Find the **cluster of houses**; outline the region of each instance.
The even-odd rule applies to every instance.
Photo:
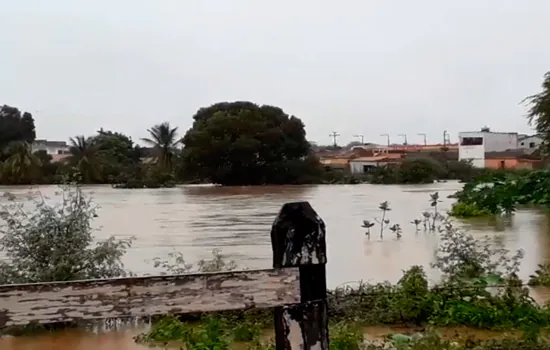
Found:
[[[538,135],[526,135],[513,132],[493,132],[488,128],[484,128],[479,131],[467,132],[459,132],[458,137],[458,143],[451,143],[424,145],[382,145],[369,143],[352,147],[348,149],[318,151],[317,155],[324,166],[354,173],[367,173],[378,167],[396,165],[407,159],[418,157],[431,157],[438,160],[469,160],[475,167],[484,168],[536,168],[542,165],[540,154],[538,150],[543,140]]]

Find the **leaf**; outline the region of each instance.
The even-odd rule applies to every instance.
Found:
[[[488,275],[484,277],[484,281],[489,285],[493,285],[500,284],[504,282],[503,278],[499,275],[495,274],[488,274]]]
[[[407,343],[411,341],[411,337],[403,334],[394,334],[391,336],[391,340],[397,344],[403,344]]]

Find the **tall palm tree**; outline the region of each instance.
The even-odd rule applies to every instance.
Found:
[[[167,170],[172,170],[172,160],[174,155],[174,151],[177,146],[182,140],[179,138],[177,133],[178,127],[171,128],[170,124],[167,121],[154,126],[146,131],[150,134],[150,138],[142,138],[141,140],[150,146],[152,146],[156,154],[157,164]]]
[[[71,164],[77,168],[81,175],[84,183],[89,183],[99,179],[100,169],[100,164],[97,155],[97,148],[93,141],[93,138],[87,138],[83,136],[77,136],[74,138],[70,138],[70,145],[69,150],[70,156],[69,160]]]
[[[8,157],[3,166],[4,173],[15,183],[25,183],[34,179],[37,175],[42,165],[38,157],[33,154],[29,143],[22,141],[20,142],[14,142],[9,146],[7,151]]]

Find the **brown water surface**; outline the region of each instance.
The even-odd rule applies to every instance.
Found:
[[[5,350],[147,350],[145,349],[153,350],[156,349],[144,345],[136,344],[133,340],[133,336],[135,332],[125,331],[127,332],[111,332],[100,334],[95,334],[80,332],[71,330],[59,332],[37,336],[21,337],[8,337],[0,338],[0,349]]]
[[[210,256],[211,249],[218,248],[242,268],[271,268],[270,227],[278,211],[285,202],[308,200],[326,223],[328,256],[327,277],[329,288],[361,280],[374,282],[386,280],[397,282],[403,270],[412,265],[424,265],[431,280],[437,279],[437,273],[429,268],[438,244],[438,234],[421,232],[416,233],[410,220],[421,217],[421,211],[430,210],[428,194],[439,191],[443,201],[440,205],[442,212],[451,206],[453,200],[445,198],[462,187],[455,182],[413,186],[340,185],[240,187],[187,186],[169,189],[152,189],[136,190],[114,189],[108,186],[86,186],[85,191],[92,194],[95,202],[100,208],[95,225],[98,230],[96,237],[103,238],[113,235],[120,237],[137,237],[124,259],[127,268],[139,274],[152,274],[157,272],[151,262],[154,257],[165,257],[174,250],[181,251],[189,264]],[[509,250],[523,249],[525,254],[520,275],[525,279],[535,270],[538,264],[550,260],[550,221],[548,215],[536,210],[520,210],[509,220],[491,221],[487,219],[456,223],[478,238],[487,234],[497,237]],[[380,217],[379,202],[390,201],[391,209],[388,216],[393,223],[399,223],[404,230],[402,239],[397,239],[389,230],[381,240],[375,227],[369,241],[361,227],[362,220]],[[140,349],[135,345],[124,345],[124,334],[83,337],[71,335],[67,341],[74,345],[66,349]],[[39,192],[51,202],[59,201],[55,186],[35,187],[0,187],[0,193],[7,191],[15,195],[17,201],[26,201],[29,196],[37,198]],[[9,350],[47,349],[46,345],[34,346],[22,342]],[[546,299],[547,290],[533,290],[536,299]],[[100,339],[108,339],[111,345],[101,345]],[[0,204],[7,199],[0,196]]]

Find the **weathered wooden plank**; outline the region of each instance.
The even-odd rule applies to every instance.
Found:
[[[0,327],[33,323],[50,323],[97,319],[152,316],[163,314],[175,314],[272,307],[300,303],[299,268],[286,268],[282,269],[247,271],[225,273],[128,278],[35,284],[0,285]]]

